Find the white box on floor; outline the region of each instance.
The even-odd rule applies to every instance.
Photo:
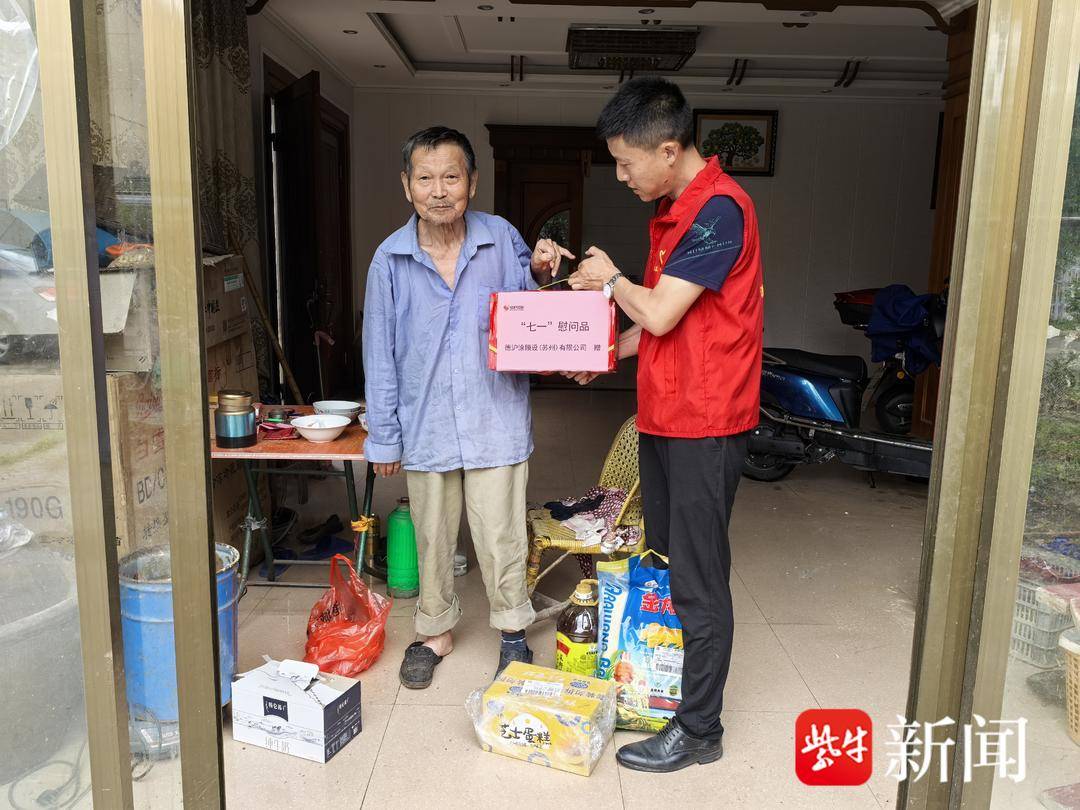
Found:
[[[269,660],[263,666],[239,676],[232,687],[232,723],[234,740],[322,763],[327,762],[362,730],[361,711],[361,686],[358,680],[328,673],[320,673],[315,665],[289,660],[280,662]]]

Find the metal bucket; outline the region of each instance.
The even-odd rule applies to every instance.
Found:
[[[168,545],[159,545],[137,551],[123,558],[119,564],[120,592],[127,698],[132,719],[168,723],[178,721],[177,691],[170,551]],[[216,547],[216,594],[219,640],[219,673],[222,707],[231,700],[231,682],[236,669],[238,578],[239,552],[230,546],[218,543]]]

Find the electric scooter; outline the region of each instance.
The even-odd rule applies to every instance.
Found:
[[[866,397],[868,409],[873,407],[879,428],[884,432],[897,435],[908,435],[911,429],[915,390],[915,375],[906,368],[904,352],[900,346],[898,351],[882,361],[880,371],[871,385]],[[843,324],[865,333],[869,325],[877,289],[862,289],[835,293],[834,305]],[[943,317],[943,306],[930,307],[932,317]]]
[[[929,478],[932,452],[931,442],[877,430],[865,430],[860,427],[864,396],[869,380],[867,365],[862,357],[854,355],[826,355],[788,348],[766,348],[763,352],[761,384],[761,421],[748,439],[748,453],[743,469],[744,476],[759,481],[776,481],[786,476],[800,464],[821,464],[835,459],[871,473],[885,472],[923,479]],[[919,330],[934,335],[939,343],[944,330],[944,299],[937,298],[928,302],[925,319]],[[905,340],[900,337],[896,353],[903,354]]]

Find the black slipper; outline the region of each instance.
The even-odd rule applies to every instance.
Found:
[[[432,649],[417,641],[407,647],[400,669],[399,675],[401,683],[407,688],[414,689],[423,689],[429,687],[432,681],[434,668],[443,660],[443,656],[439,656]]]

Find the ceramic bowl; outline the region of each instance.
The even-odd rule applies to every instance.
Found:
[[[345,416],[352,420],[356,418],[363,409],[360,403],[352,401],[326,400],[313,403],[316,414],[329,414]]]
[[[350,417],[332,414],[316,414],[293,418],[290,424],[298,430],[302,436],[312,442],[319,443],[331,442],[339,436],[352,421]]]

